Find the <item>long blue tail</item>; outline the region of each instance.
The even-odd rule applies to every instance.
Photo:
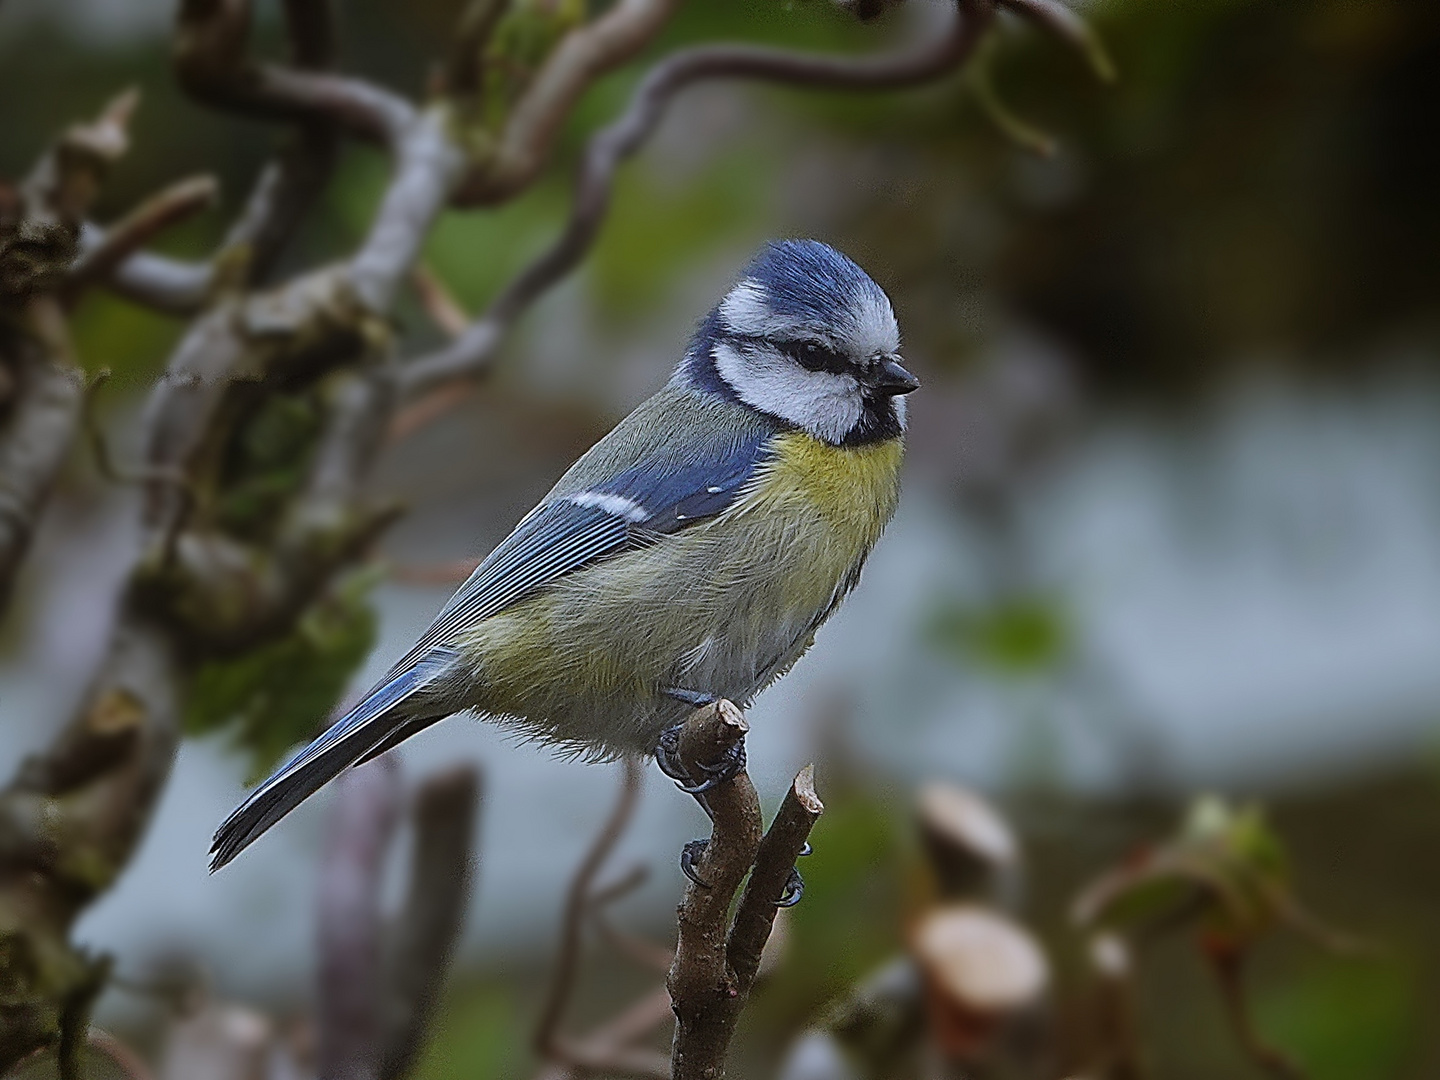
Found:
[[[414,708],[422,703],[408,700],[427,684],[440,665],[435,661],[424,661],[407,670],[394,675],[370,692],[358,705],[295,755],[260,786],[223,822],[216,832],[211,849],[211,873],[224,866],[294,808],[347,767],[384,751],[446,715],[417,715]]]

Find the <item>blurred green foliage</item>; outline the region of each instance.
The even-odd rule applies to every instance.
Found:
[[[764,197],[764,155],[751,151],[727,154],[715,165],[681,182],[662,183],[642,171],[626,184],[605,224],[603,237],[591,260],[591,290],[599,312],[612,319],[635,318],[652,307],[658,297],[664,297],[679,268],[694,264],[704,254],[723,247],[745,252],[762,242],[770,232]]]
[[[179,339],[182,328],[177,321],[128,303],[104,292],[94,290],[87,292],[74,313],[71,329],[77,340],[86,343],[79,358],[91,374],[107,368],[114,374],[117,386],[137,389],[146,381]]]
[[[518,1017],[513,992],[504,986],[484,984],[469,986],[448,999],[431,1025],[429,1039],[413,1074],[413,1080],[452,1080],[457,1077],[484,1080],[523,1075],[520,1062],[528,1047],[528,1033]]]
[[[1033,675],[1054,671],[1067,655],[1071,642],[1071,631],[1060,604],[1052,597],[1019,595],[987,606],[947,605],[931,617],[927,627],[929,639],[942,650],[970,661],[991,672],[1011,676]]]
[[[1371,1080],[1408,1075],[1404,1066],[1415,1057],[1417,1032],[1423,1030],[1427,1019],[1413,964],[1395,955],[1378,958],[1321,958],[1302,978],[1275,982],[1255,997],[1256,1022],[1303,1065],[1313,1080]]]
[[[204,735],[223,730],[248,759],[250,784],[266,776],[290,747],[313,736],[329,715],[352,677],[373,647],[378,623],[369,596],[377,579],[374,571],[352,574],[339,587],[318,597],[300,619],[294,633],[232,659],[206,661],[195,674],[187,697],[184,724],[187,734]]]
[[[1174,919],[1177,928],[1199,922],[1208,948],[1242,951],[1278,921],[1291,921],[1295,908],[1290,891],[1288,859],[1283,846],[1259,806],[1232,807],[1217,796],[1202,796],[1192,803],[1176,836],[1129,856],[1095,880],[1077,902],[1076,915],[1087,925],[1103,925],[1141,931]]]

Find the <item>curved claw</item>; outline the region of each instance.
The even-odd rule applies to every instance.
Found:
[[[704,778],[699,784],[689,784],[676,781],[681,790],[692,795],[702,794],[735,777],[747,767],[747,755],[743,739],[730,747],[719,761],[713,764],[699,766]]]
[[[797,854],[801,857],[812,855],[814,849],[808,840],[807,840],[802,848]]]
[[[663,731],[654,753],[655,761],[663,774],[680,784],[688,783],[690,778],[679,758],[678,753],[679,738],[683,725],[675,725]]]
[[[804,881],[797,868],[792,868],[781,895],[774,905],[778,908],[787,908],[792,907],[799,903],[804,893]]]
[[[679,861],[682,872],[693,882],[703,888],[711,888],[710,884],[701,878],[697,873],[695,863],[708,846],[709,841],[705,839],[698,839],[688,842],[683,846]]]
[[[679,790],[696,797],[713,789],[723,782],[724,778],[718,777],[710,777],[698,784],[691,785],[680,779],[676,779],[676,785]]]

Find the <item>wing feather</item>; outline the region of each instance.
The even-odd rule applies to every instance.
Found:
[[[649,469],[638,465],[598,481],[583,491],[552,497],[535,508],[478,567],[442,608],[436,619],[391,673],[405,671],[452,643],[457,632],[506,609],[554,581],[600,559],[610,557],[721,514],[738,498],[769,450],[769,435],[755,434],[698,461]],[[613,496],[633,510],[619,514],[596,496]]]

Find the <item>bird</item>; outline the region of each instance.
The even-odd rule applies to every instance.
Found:
[[[221,868],[329,780],[455,713],[469,711],[587,760],[653,753],[666,773],[688,781],[673,753],[678,728],[695,707],[725,699],[743,708],[796,662],[859,579],[862,566],[897,508],[906,423],[905,397],[920,384],[901,362],[899,329],[887,294],[851,259],[818,240],[794,239],[766,243],[700,323],[669,380],[583,455],[445,603],[427,630],[364,698],[257,787],[218,828],[211,852],[211,871]],[[694,794],[717,782],[711,775],[685,787]]]

